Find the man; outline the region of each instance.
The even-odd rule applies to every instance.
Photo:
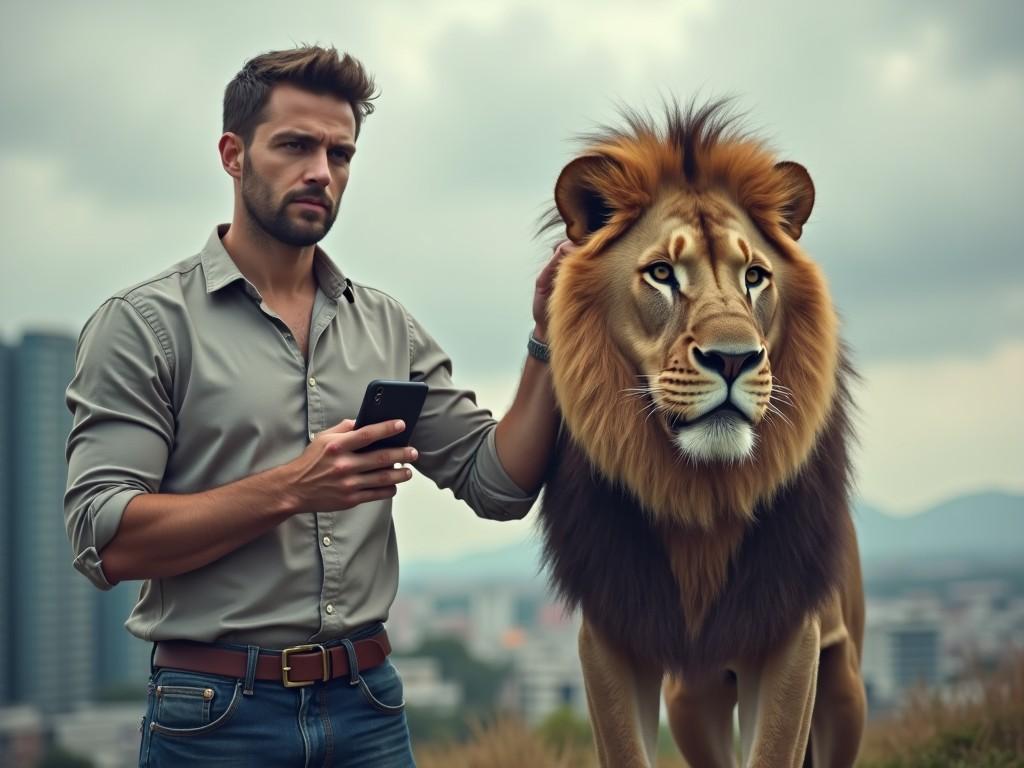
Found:
[[[64,510],[78,568],[103,590],[125,579],[145,580],[127,628],[156,646],[139,762],[151,766],[201,764],[231,758],[245,765],[411,766],[412,762],[400,682],[386,657],[390,649],[382,626],[397,588],[398,569],[390,499],[410,476],[409,463],[468,503],[483,517],[506,519],[524,516],[540,486],[554,440],[556,415],[545,357],[546,299],[557,256],[538,279],[530,352],[514,403],[499,424],[475,404],[471,393],[453,388],[449,360],[422,327],[389,295],[348,280],[315,244],[327,234],[340,207],[363,118],[371,112],[374,84],[359,62],[330,48],[305,47],[261,55],[248,62],[226,89],[220,158],[235,190],[232,223],[216,228],[202,252],[104,302],[83,329],[67,401],[75,419],[68,443],[69,478]],[[355,452],[405,428],[399,421],[355,429],[353,421],[367,381],[377,378],[424,380],[430,390],[410,448]]]

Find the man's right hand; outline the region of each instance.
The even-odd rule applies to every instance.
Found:
[[[402,432],[405,426],[403,421],[389,421],[368,425],[357,430],[353,420],[346,420],[317,434],[299,457],[284,466],[286,487],[284,491],[289,495],[295,512],[321,512],[347,509],[367,502],[394,497],[398,484],[408,481],[412,475],[410,468],[394,466],[415,461],[418,455],[414,448],[390,448],[362,453],[355,452],[382,439]]]

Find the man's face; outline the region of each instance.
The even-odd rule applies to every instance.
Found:
[[[244,152],[241,180],[242,201],[254,222],[273,238],[293,246],[308,246],[320,241],[330,229],[337,215],[341,199],[348,180],[351,161],[355,151],[355,118],[350,104],[333,96],[314,94],[289,85],[274,86],[264,113],[265,120],[258,125]]]

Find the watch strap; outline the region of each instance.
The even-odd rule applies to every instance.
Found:
[[[531,331],[528,341],[527,346],[528,353],[536,359],[544,363],[548,363],[550,359],[550,349],[547,344],[537,339]]]

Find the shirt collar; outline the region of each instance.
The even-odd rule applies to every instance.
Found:
[[[215,227],[200,255],[206,282],[207,294],[218,291],[238,280],[244,280],[248,291],[258,293],[241,272],[222,244],[222,238],[228,230],[229,224],[221,224]],[[339,267],[318,246],[314,253],[314,274],[321,290],[330,298],[337,301],[347,289],[347,282]]]

